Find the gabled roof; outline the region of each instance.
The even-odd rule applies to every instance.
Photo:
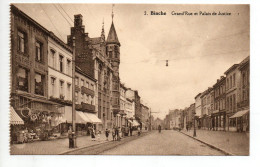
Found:
[[[118,39],[116,31],[114,25],[114,23],[112,22],[109,33],[107,39],[107,43],[109,44],[110,43],[119,44],[120,46],[120,43]]]

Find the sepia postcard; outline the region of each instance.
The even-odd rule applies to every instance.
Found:
[[[250,6],[246,4],[184,4],[99,4],[25,3],[11,3],[10,8],[10,116],[9,124],[10,134],[9,146],[11,155],[165,155],[250,156],[249,144],[250,138]]]
[[[1,128],[0,149],[0,167],[7,166],[86,166],[183,166],[251,166],[252,161],[258,161],[259,139],[257,135],[259,131],[258,96],[256,85],[260,84],[260,77],[256,69],[259,63],[256,38],[258,28],[258,11],[255,2],[214,1],[207,4],[203,1],[194,3],[183,1],[170,2],[166,0],[161,2],[116,2],[53,1],[39,2],[14,0],[0,4],[2,48],[1,53],[1,108],[0,117]]]

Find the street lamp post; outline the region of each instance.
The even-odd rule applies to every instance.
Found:
[[[73,145],[75,149],[77,147],[76,142],[76,117],[75,102],[75,37],[73,37],[73,48],[72,63],[72,129],[74,134],[73,137]]]
[[[194,112],[194,130],[193,137],[196,137],[196,121],[195,123],[196,114]]]

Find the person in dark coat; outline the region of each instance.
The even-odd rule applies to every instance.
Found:
[[[95,132],[93,127],[91,127],[91,135],[92,141],[95,141]]]
[[[107,129],[105,130],[106,140],[108,141],[109,134],[109,130]]]
[[[72,134],[72,128],[70,125],[68,132],[69,144],[69,148],[73,148],[73,134],[72,136],[73,132]]]
[[[132,136],[132,133],[133,129],[131,125],[129,131],[130,129],[130,136]]]

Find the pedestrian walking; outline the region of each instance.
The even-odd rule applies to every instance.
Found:
[[[132,136],[132,132],[133,130],[132,126],[130,126],[130,136]]]
[[[126,127],[122,126],[121,130],[122,136],[121,134],[122,138],[123,138],[125,134],[125,128]]]
[[[141,133],[141,129],[139,125],[138,127],[138,135],[139,137]]]
[[[187,123],[186,128],[186,130],[187,132],[189,127]]]
[[[73,137],[72,132],[72,128],[70,125],[68,132],[69,144],[69,148],[73,148],[74,147],[73,144]]]
[[[116,131],[114,126],[112,130],[112,136],[114,142],[116,139]]]
[[[97,141],[100,142],[100,139],[101,131],[98,131],[97,137]]]
[[[91,127],[91,135],[92,141],[95,141],[95,132],[93,127]]]
[[[109,130],[107,129],[105,130],[106,140],[108,141],[109,134]]]

